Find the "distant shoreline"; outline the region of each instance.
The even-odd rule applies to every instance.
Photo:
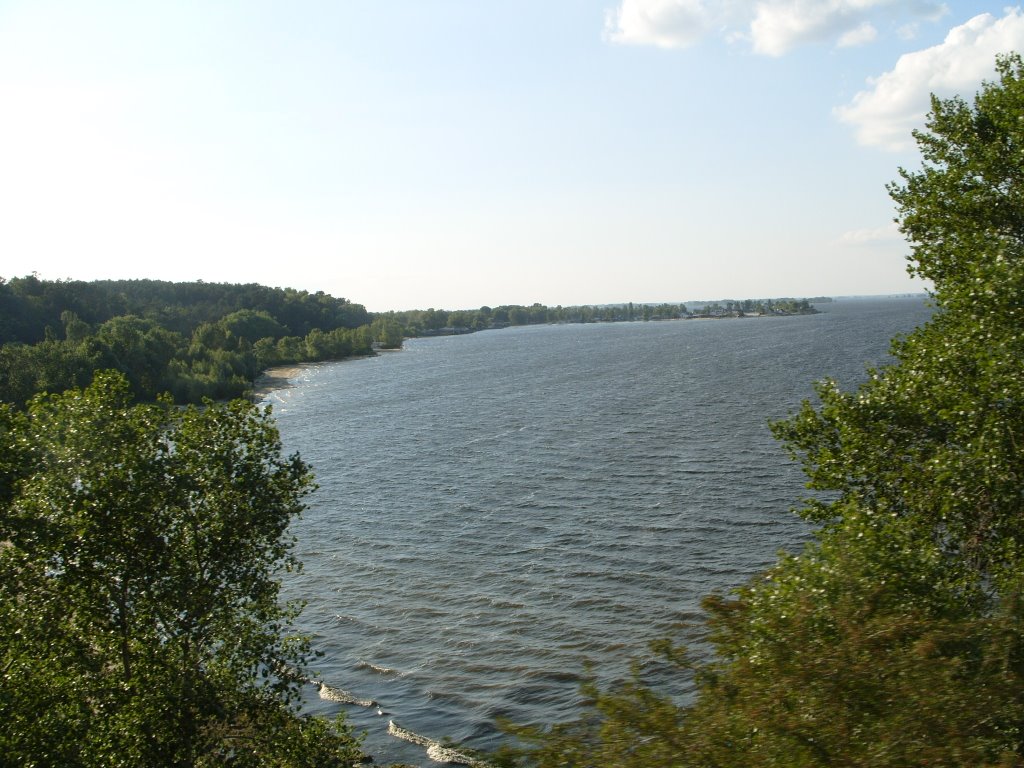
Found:
[[[633,322],[663,322],[669,320],[710,320],[811,315],[821,313],[813,305],[811,300],[805,300],[812,305],[803,311],[781,310],[776,309],[766,312],[746,312],[715,307],[710,313],[707,306],[681,317],[662,317],[619,319],[597,319],[585,321],[561,321],[557,322],[504,324],[487,328],[449,327],[431,329],[402,337],[404,341],[409,339],[472,334],[485,330],[498,330],[509,327],[527,327],[541,325],[587,324]],[[253,382],[250,398],[263,398],[274,392],[296,386],[291,382],[307,368],[325,363],[373,357],[385,351],[401,351],[384,348],[379,348],[369,355],[358,355],[335,360],[327,360],[270,367],[264,370]],[[832,302],[831,298],[814,298],[813,303]]]

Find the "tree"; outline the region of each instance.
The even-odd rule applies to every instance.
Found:
[[[308,642],[289,630],[299,607],[279,602],[280,573],[298,567],[286,529],[314,485],[308,468],[296,455],[285,458],[269,413],[243,401],[177,410],[166,403],[131,405],[130,387],[122,375],[103,372],[89,388],[34,399],[27,412],[0,411],[0,627],[0,753],[9,764],[88,766],[303,765],[352,763],[358,755],[357,743],[344,727],[308,721],[294,710],[312,653]]]
[[[129,315],[112,318],[99,327],[96,336],[103,351],[103,360],[110,367],[121,371],[130,381],[137,397],[144,398],[154,398],[164,387],[167,364],[184,343],[179,335],[162,328],[152,321]]]
[[[902,181],[889,187],[912,250],[910,270],[933,281],[936,312],[928,324],[893,344],[894,364],[876,371],[853,393],[827,381],[817,385],[818,400],[772,428],[806,470],[809,488],[829,495],[808,501],[801,515],[822,526],[814,542],[729,596],[705,600],[716,658],[696,666],[678,649],[661,648],[681,674],[692,674],[698,693],[692,706],[679,706],[635,679],[619,690],[592,691],[593,705],[580,720],[534,737],[538,765],[821,766],[1024,766],[1024,373],[1024,90],[1024,63],[1015,53],[997,59],[998,82],[984,84],[971,106],[961,99],[935,100],[925,130],[914,133],[925,161],[919,171],[900,170]]]
[[[381,316],[377,316],[374,320],[370,327],[374,335],[375,340],[385,349],[396,349],[401,347],[404,336],[402,327],[393,317]]]
[[[1017,448],[1024,437],[1024,340],[1021,336],[1024,288],[1024,127],[1019,118],[1024,110],[1024,73],[1019,55],[999,58],[1000,83],[986,83],[970,108],[962,99],[934,100],[926,131],[915,133],[925,161],[921,171],[900,170],[904,183],[889,188],[899,208],[901,227],[913,246],[911,272],[933,280],[936,314],[929,324],[893,347],[899,364],[877,373],[855,394],[841,393],[832,382],[820,385],[821,408],[805,405],[796,418],[776,430],[803,462],[814,489],[840,490],[845,501],[858,501],[883,515],[919,520],[955,562],[970,564],[977,578],[1011,578],[1019,563],[1015,549],[1024,544],[1024,522],[1019,492],[1024,456]],[[813,505],[807,516],[822,521],[833,518],[833,506]]]
[[[219,321],[219,325],[223,327],[231,336],[244,339],[250,343],[254,343],[261,338],[270,337],[276,339],[286,335],[287,330],[265,311],[258,311],[243,309],[225,316]]]

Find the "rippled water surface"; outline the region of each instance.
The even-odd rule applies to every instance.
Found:
[[[738,585],[772,561],[779,548],[796,548],[808,530],[790,511],[804,493],[802,476],[768,432],[767,421],[783,417],[812,395],[811,382],[830,375],[849,388],[864,378],[864,365],[886,362],[889,338],[924,321],[929,313],[921,299],[837,300],[816,316],[513,328],[464,336],[407,341],[404,351],[307,369],[292,387],[269,395],[286,447],[313,465],[320,487],[295,531],[306,570],[287,583],[288,593],[309,601],[300,623],[326,654],[318,667],[325,682],[376,701],[402,726],[435,738],[448,737],[472,747],[493,748],[501,739],[492,722],[501,715],[520,723],[542,723],[571,717],[584,658],[609,679],[623,675],[629,658],[657,636],[692,637],[702,595]],[[377,760],[428,764],[422,749],[390,738],[375,711],[321,701],[314,708],[329,713],[343,706]]]

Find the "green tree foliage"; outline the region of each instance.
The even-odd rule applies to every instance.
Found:
[[[120,371],[127,377],[138,397],[154,397],[163,382],[167,363],[183,345],[180,335],[166,330],[152,321],[129,315],[114,318],[102,324],[95,336],[102,351],[102,366]]]
[[[204,398],[227,399],[245,394],[262,369],[275,365],[340,359],[353,354],[371,354],[375,340],[392,348],[402,346],[402,330],[393,320],[370,325],[369,316],[361,306],[323,294],[259,286],[149,281],[45,282],[33,276],[0,282],[0,341],[7,340],[0,348],[0,400],[23,405],[37,392],[57,392],[86,385],[96,369],[119,369],[129,380],[137,400],[153,400],[162,393],[170,393],[177,403],[199,403]]]
[[[1024,358],[1024,64],[1017,54],[998,59],[999,82],[985,84],[973,102],[934,99],[926,130],[915,134],[925,162],[889,188],[912,248],[911,271],[933,281],[936,313],[928,324],[893,344],[894,364],[876,371],[853,393],[827,381],[817,386],[819,399],[773,429],[804,467],[812,490],[828,494],[808,501],[801,515],[822,526],[813,542],[730,596],[706,599],[715,658],[693,666],[681,651],[663,646],[678,675],[690,676],[697,689],[693,702],[683,706],[645,685],[640,674],[619,690],[592,690],[585,717],[543,733],[525,733],[536,742],[531,761],[540,766],[1024,766]]]
[[[178,283],[151,280],[83,281],[46,281],[33,275],[0,282],[0,343],[15,342],[33,344],[43,340],[46,327],[60,328],[62,313],[70,311],[94,327],[118,316],[133,315],[150,320],[162,327],[188,338],[201,323],[217,323],[228,315],[230,324],[239,324],[234,335],[247,336],[242,330],[255,328],[261,320],[246,313],[266,314],[276,324],[284,325],[285,332],[279,332],[276,325],[265,326],[266,335],[307,335],[313,328],[329,331],[339,328],[356,328],[372,321],[363,306],[320,292],[310,293],[289,288],[272,288],[256,284]]]
[[[262,338],[268,337],[276,339],[286,335],[287,329],[265,311],[256,311],[248,309],[244,309],[225,316],[220,320],[220,324],[230,336],[242,339],[252,344]]]
[[[401,347],[404,337],[402,326],[392,317],[384,316],[376,316],[371,324],[371,329],[374,338],[384,349],[396,349]]]
[[[269,413],[243,401],[178,410],[166,403],[131,405],[130,384],[113,372],[100,374],[89,388],[34,399],[26,413],[0,407],[0,694],[0,764],[30,766],[278,766],[351,765],[358,757],[358,743],[342,725],[303,718],[295,709],[311,651],[306,639],[290,634],[297,607],[279,602],[279,574],[297,567],[287,529],[313,485],[308,467],[296,456],[284,458]]]

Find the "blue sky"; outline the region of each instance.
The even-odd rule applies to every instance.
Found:
[[[922,289],[905,272],[906,245],[894,227],[885,184],[918,161],[909,130],[923,124],[929,93],[970,95],[992,73],[995,52],[1024,49],[1024,15],[1019,8],[984,2],[945,4],[928,0],[525,0],[355,0],[275,2],[67,2],[0,0],[0,276],[36,273],[47,279],[146,278],[264,283],[343,295],[374,310],[532,303],[555,305],[754,297],[901,293]]]

